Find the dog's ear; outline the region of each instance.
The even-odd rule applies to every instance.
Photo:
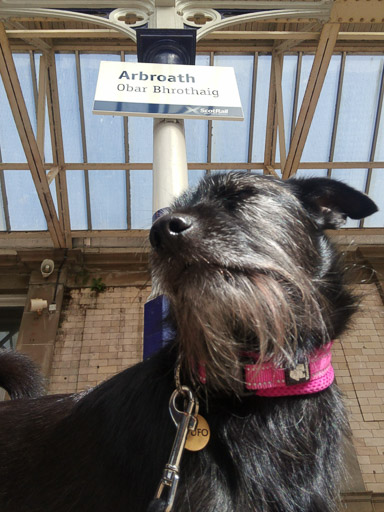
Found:
[[[342,182],[326,178],[319,178],[297,179],[293,178],[287,181],[292,187],[296,195],[311,213],[317,223],[324,229],[336,229],[345,224],[347,216],[353,219],[362,219],[376,212],[378,209],[375,203],[365,194],[358,191]]]

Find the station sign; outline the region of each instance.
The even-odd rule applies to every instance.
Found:
[[[144,63],[133,63],[102,61],[100,65],[93,109],[93,114],[104,114],[130,116],[139,116],[165,118],[181,118],[231,120],[243,120],[244,118],[234,69],[229,67],[193,66]]]

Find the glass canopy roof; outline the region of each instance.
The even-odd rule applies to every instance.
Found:
[[[92,107],[100,60],[109,60],[135,62],[137,56],[121,52],[106,54],[74,52],[55,53],[71,230],[111,230],[146,229],[150,227],[152,212],[152,120],[148,118],[92,115]],[[328,176],[341,180],[370,195],[381,209],[363,222],[363,227],[384,227],[384,135],[383,78],[384,56],[340,53],[332,57],[306,143],[297,176]],[[195,184],[204,173],[234,168],[259,173],[263,172],[272,55],[259,53],[237,54],[210,53],[198,55],[196,65],[234,66],[245,116],[244,122],[185,120],[190,185]],[[3,85],[0,80],[0,231],[40,231],[48,228],[28,166]],[[314,57],[301,53],[284,55],[282,79],[285,143],[288,152],[294,124],[298,115]],[[37,131],[39,73],[41,53],[31,51],[13,55],[22,90],[35,135]],[[44,145],[46,173],[54,167],[48,116],[46,108]],[[281,177],[279,145],[276,143],[275,172]],[[56,202],[55,179],[50,184],[52,196]],[[349,221],[346,227],[359,227],[359,221]]]

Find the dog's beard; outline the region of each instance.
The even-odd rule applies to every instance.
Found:
[[[289,272],[279,268],[270,268],[250,273],[217,268],[196,272],[192,278],[182,285],[169,288],[167,294],[171,303],[171,315],[176,327],[180,361],[183,373],[187,374],[193,385],[199,385],[199,365],[204,365],[209,389],[239,395],[244,394],[243,370],[245,353],[251,351],[259,354],[259,364],[272,357],[276,364],[288,366],[294,363],[298,345],[311,337],[311,343],[318,344],[328,341],[327,327],[323,317],[326,307],[325,301],[321,298],[310,280],[302,270]]]

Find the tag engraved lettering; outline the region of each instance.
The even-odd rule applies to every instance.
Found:
[[[209,426],[207,422],[201,415],[197,415],[197,425],[195,430],[189,432],[186,441],[185,448],[190,451],[199,451],[205,448],[209,441],[210,437],[210,430]]]

